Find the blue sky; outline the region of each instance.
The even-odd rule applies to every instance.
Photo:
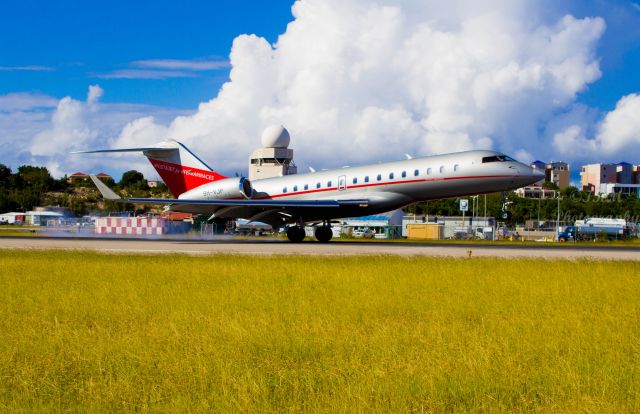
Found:
[[[228,67],[193,74],[189,77],[170,77],[158,79],[111,79],[102,77],[116,71],[131,68],[130,62],[158,59],[196,60],[227,60],[233,39],[239,34],[254,33],[274,43],[292,19],[291,0],[250,1],[94,1],[48,1],[23,0],[4,2],[0,16],[0,32],[1,46],[0,67],[13,68],[30,67],[34,70],[0,70],[0,94],[16,92],[38,92],[57,97],[70,96],[80,98],[85,95],[88,84],[98,82],[107,92],[102,101],[142,103],[190,109],[213,97],[228,75]],[[607,29],[598,47],[604,76],[581,94],[580,101],[602,109],[612,109],[621,95],[640,89],[640,3],[621,0],[607,1],[570,1],[564,8],[578,17],[605,16]]]
[[[229,69],[226,65],[220,69],[191,73],[192,77],[170,77],[159,79],[111,79],[102,77],[115,71],[129,68],[131,62],[159,59],[226,61],[234,38],[241,33],[256,33],[273,43],[291,20],[291,0],[281,0],[245,2],[199,1],[44,1],[23,0],[4,2],[0,16],[0,68],[0,95],[15,92],[37,92],[58,97],[69,96],[83,98],[88,84],[99,83],[107,92],[102,101],[141,103],[194,109],[198,103],[212,98],[222,83],[227,80]],[[21,67],[32,70],[7,70]]]
[[[261,131],[271,123],[285,124],[290,130],[298,164],[324,168],[398,159],[408,152],[416,156],[476,148],[491,148],[509,153],[523,161],[563,159],[575,164],[597,162],[640,161],[640,112],[640,0],[487,0],[482,2],[453,0],[303,0],[295,5],[295,21],[291,0],[253,1],[47,1],[23,0],[4,2],[0,15],[0,145],[10,145],[16,150],[3,154],[0,161],[14,168],[25,163],[46,165],[56,175],[94,168],[117,175],[130,166],[153,174],[139,157],[113,161],[69,156],[70,151],[100,147],[152,144],[168,137],[182,140],[213,165],[221,165],[225,173],[244,170],[248,153],[257,145]],[[486,33],[463,29],[485,23]],[[90,85],[98,85],[91,100],[86,96]],[[230,52],[238,59],[235,68],[228,63]],[[227,95],[218,94],[226,82]],[[449,68],[435,76],[437,67]],[[336,158],[334,148],[344,155]]]

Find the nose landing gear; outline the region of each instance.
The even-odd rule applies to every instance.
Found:
[[[508,206],[513,203],[509,200],[509,193],[505,192],[503,192],[501,196],[501,203],[502,207],[501,212],[501,218],[504,220],[510,220],[511,218],[511,213],[508,209]]]

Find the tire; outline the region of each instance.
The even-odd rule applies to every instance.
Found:
[[[292,226],[294,227],[289,227],[287,231],[287,237],[291,242],[298,243],[303,241],[306,235],[304,230],[305,229],[299,226]]]
[[[328,242],[331,240],[333,233],[330,227],[328,226],[321,226],[315,229],[315,238],[320,242],[324,242],[322,243]]]
[[[566,242],[566,238],[562,237],[560,237],[559,240],[559,242],[564,243],[562,242]]]

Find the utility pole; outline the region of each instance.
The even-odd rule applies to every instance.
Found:
[[[559,233],[559,229],[560,213],[560,194],[558,191],[557,198],[557,213],[556,232],[556,237]]]
[[[486,206],[487,208],[487,198],[485,193],[484,196],[484,210],[485,226],[486,226],[487,209]]]
[[[541,205],[542,193],[543,189],[541,188],[539,195],[539,203],[538,210],[537,227],[541,226],[540,225],[540,213]]]

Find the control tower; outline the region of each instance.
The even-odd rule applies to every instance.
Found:
[[[288,148],[290,141],[290,136],[286,128],[280,125],[273,125],[268,127],[263,131],[261,139],[263,148],[256,149],[250,156],[249,175],[249,180],[259,179],[283,176],[297,173],[297,167],[293,161],[293,150]]]

